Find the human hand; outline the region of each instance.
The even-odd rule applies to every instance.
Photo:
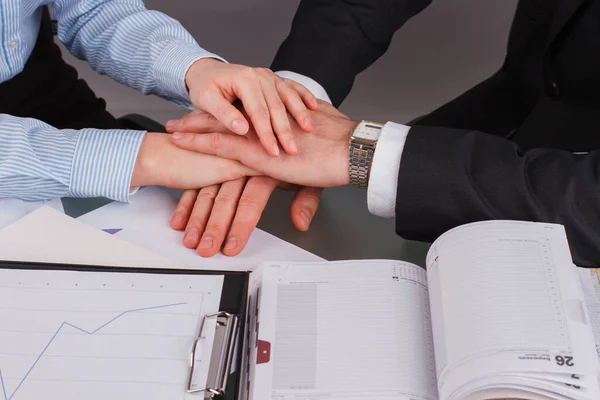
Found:
[[[204,257],[214,256],[221,248],[224,255],[231,256],[238,255],[246,245],[250,236],[258,222],[271,194],[279,183],[274,179],[262,176],[257,177],[243,178],[207,187],[200,190],[189,190],[184,193],[173,215],[171,222],[171,228],[178,230],[185,230],[183,243],[187,248],[195,249],[198,254]],[[290,214],[296,228],[303,231],[307,230],[313,217],[317,210],[321,190],[314,188],[299,188],[290,207]]]
[[[180,189],[195,189],[237,179],[246,176],[258,175],[258,173],[236,161],[228,160],[211,155],[185,150],[177,147],[172,144],[168,135],[163,133],[147,133],[143,140],[138,153],[131,179],[131,186],[140,186],[157,185]]]
[[[231,104],[237,99],[240,99],[245,110],[260,141],[269,154],[275,156],[279,155],[278,141],[287,153],[293,154],[297,153],[297,146],[293,138],[287,112],[289,112],[303,130],[310,132],[313,126],[307,107],[316,111],[318,105],[317,100],[308,89],[295,82],[281,78],[268,69],[229,64],[210,58],[197,60],[189,69],[185,78],[191,101],[198,109],[208,112],[226,127],[239,135],[245,135],[249,130],[249,123],[242,113]],[[176,122],[172,122],[167,128],[171,131]]]
[[[295,190],[296,194],[290,207],[290,215],[293,223],[298,230],[307,231],[319,205],[321,189],[309,187],[300,187],[279,182],[268,177],[253,177],[247,180],[243,179],[209,187],[199,190],[189,190],[184,193],[172,217],[171,228],[185,231],[183,242],[186,247],[195,248],[198,254],[206,257],[215,255],[223,244],[222,253],[229,256],[235,256],[244,248],[250,235],[257,224],[271,194],[276,187],[286,190]],[[211,115],[201,110],[194,110],[179,120],[176,128],[184,132],[205,133],[218,131],[231,132]],[[201,238],[205,236],[211,238],[202,244]]]
[[[313,132],[309,134],[300,132],[301,128],[292,121],[292,124],[299,150],[297,155],[282,154],[278,157],[270,157],[261,145],[257,136],[252,130],[244,137],[221,133],[192,134],[188,133],[176,132],[172,135],[173,143],[181,148],[211,154],[238,161],[258,172],[282,181],[305,186],[326,187],[345,185],[349,183],[349,152],[348,148],[350,135],[358,123],[349,119],[327,103],[319,102],[319,111],[311,111],[315,128]]]

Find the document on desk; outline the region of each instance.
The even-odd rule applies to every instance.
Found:
[[[398,261],[370,260],[327,263],[267,263],[251,274],[249,289],[250,327],[248,345],[250,363],[246,374],[249,400],[292,400],[367,398],[405,400],[453,400],[499,398],[521,398],[531,400],[595,400],[600,398],[600,367],[595,351],[600,315],[600,285],[597,274],[573,266],[564,228],[559,225],[509,221],[488,221],[458,227],[444,234],[433,243],[427,257],[427,272],[415,265]]]
[[[72,218],[48,206],[44,206],[28,214],[19,220],[0,230],[0,260],[6,260],[36,262],[65,263],[88,265],[99,265],[119,267],[137,267],[174,268],[179,267],[177,263],[155,253],[107,234]]]
[[[323,398],[336,399],[359,398],[433,400],[437,395],[434,352],[429,307],[426,271],[409,263],[376,260],[321,264],[273,264],[253,274],[263,273],[258,302],[258,340],[251,338],[250,359],[262,360],[251,367],[251,399],[302,399]],[[273,358],[264,357],[264,343],[269,343]]]
[[[0,229],[1,229],[43,206],[48,206],[60,212],[64,212],[62,201],[58,199],[39,201],[31,201],[29,202],[13,198],[8,198],[4,199],[0,199]]]
[[[190,352],[204,314],[218,311],[223,283],[223,276],[62,271],[58,270],[41,270],[0,269],[0,396],[0,400],[56,399],[66,400],[198,399],[186,394]],[[204,359],[211,352],[214,328],[204,330],[201,352]],[[208,362],[200,363],[196,370],[196,379],[208,376]]]
[[[202,258],[194,250],[184,247],[182,243],[183,233],[170,228],[169,223],[178,201],[174,196],[157,187],[149,187],[141,190],[131,198],[131,204],[117,203],[112,203],[79,217],[78,220],[123,240],[152,251],[177,262],[183,267],[219,270],[238,270],[245,271],[255,269],[260,263],[270,260],[284,260],[300,262],[320,261],[323,259],[315,255],[259,229],[255,229],[249,240],[245,249],[236,257],[227,257],[220,253],[211,258]]]

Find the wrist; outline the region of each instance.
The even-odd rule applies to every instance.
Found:
[[[195,61],[188,69],[185,75],[185,82],[187,90],[191,87],[195,78],[204,74],[206,70],[215,66],[224,63],[221,60],[214,58],[207,57],[209,58],[202,58]]]
[[[135,162],[134,168],[131,180],[131,187],[160,185],[164,187],[165,183],[163,178],[165,167],[164,163],[168,161],[165,153],[168,146],[170,146],[169,135],[161,133],[149,132],[145,136],[140,147],[137,158]]]

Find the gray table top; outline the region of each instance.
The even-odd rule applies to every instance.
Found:
[[[289,206],[294,195],[288,192],[278,191],[273,194],[258,226],[262,229],[282,239],[329,260],[358,259],[395,259],[408,261],[423,266],[425,265],[425,256],[430,244],[403,240],[395,234],[394,220],[387,220],[372,215],[368,212],[365,191],[349,187],[341,187],[324,190],[319,211],[315,217],[308,232],[299,232],[293,226],[289,217]],[[66,214],[75,218],[108,203],[106,199],[78,199],[64,198],[63,203]],[[177,196],[181,193],[173,191]]]

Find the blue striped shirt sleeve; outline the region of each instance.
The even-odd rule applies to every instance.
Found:
[[[58,37],[75,57],[87,60],[94,70],[101,74],[105,74],[119,82],[136,89],[145,94],[156,94],[179,105],[191,107],[185,81],[185,74],[193,62],[202,58],[221,58],[202,49],[180,23],[160,12],[146,10],[142,0],[98,0],[92,1],[70,0],[56,0],[53,5],[53,13],[58,22]]]
[[[38,120],[0,114],[0,198],[14,197],[26,200],[39,200],[69,196],[74,197],[105,197],[118,201],[129,202],[131,178],[140,145],[145,135],[145,131],[82,129],[84,130],[59,130]]]

